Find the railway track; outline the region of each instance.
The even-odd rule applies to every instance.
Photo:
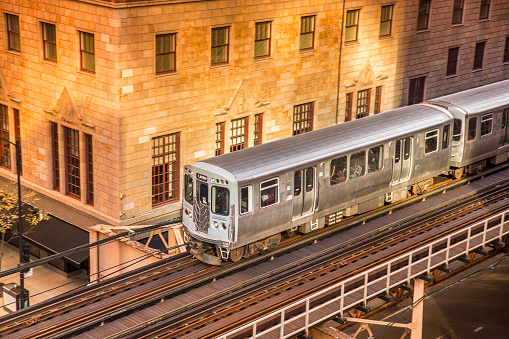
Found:
[[[341,228],[354,231],[353,225],[366,220],[368,216],[364,215],[359,218],[352,218],[337,227],[309,234],[300,238],[292,238],[270,253],[238,263],[237,265],[227,264],[220,268],[207,266],[187,258],[181,258],[182,261],[167,263],[166,269],[159,268],[151,274],[141,274],[134,279],[112,282],[110,286],[102,286],[99,295],[96,288],[91,288],[80,295],[73,296],[73,300],[62,300],[60,306],[55,304],[45,310],[39,310],[38,315],[22,314],[17,318],[12,318],[0,326],[0,334],[11,334],[17,337],[38,338],[62,337],[89,330],[94,331],[96,326],[115,318],[121,319],[125,316],[134,315],[168,299],[177,298],[179,294],[190,293],[195,288],[208,282],[217,283],[219,278],[228,274],[242,274],[241,270],[249,267],[305,245],[329,237]],[[197,314],[197,307],[202,308],[203,312],[210,311],[211,305],[221,298],[226,298],[227,307],[215,313],[221,315],[231,308],[231,293],[245,289],[254,293],[257,284],[267,287],[266,279],[291,271],[300,270],[306,261],[314,272],[314,265],[324,265],[323,258],[327,251],[331,257],[337,256],[338,245],[318,255],[320,263],[312,263],[314,259],[310,257],[294,262],[291,267],[285,266],[278,271],[273,270],[257,274],[257,281],[250,280],[236,286],[234,290],[225,290],[222,295],[208,292],[208,298],[201,298],[199,303],[190,304],[177,312],[181,320],[174,319],[170,329],[161,330],[167,332],[176,328],[181,333],[187,332],[190,321],[185,315]],[[132,327],[127,331],[121,331],[111,337],[131,335],[137,337],[142,334],[137,332],[140,328],[172,318],[172,312],[154,316],[145,324]],[[330,270],[344,265],[349,260],[344,253],[342,259],[325,265]],[[339,248],[345,249],[352,246],[359,250],[359,234],[355,243],[343,243]],[[450,189],[451,185],[461,185],[461,180],[454,183],[441,183],[439,190]],[[378,210],[372,214],[388,214],[386,210]],[[210,322],[210,318],[203,315],[198,316],[206,320]],[[405,203],[411,203],[413,199],[408,199]],[[359,252],[364,255],[370,252]],[[396,206],[390,206],[392,211]],[[416,199],[423,199],[422,195]],[[371,214],[368,218],[375,218]]]

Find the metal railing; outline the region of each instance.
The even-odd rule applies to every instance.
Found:
[[[270,334],[285,338],[301,334],[304,330],[307,334],[310,328],[336,315],[343,317],[345,311],[360,305],[366,305],[369,300],[384,293],[388,294],[390,289],[405,283],[409,284],[412,279],[431,274],[431,271],[443,266],[448,267],[449,263],[460,257],[466,256],[477,249],[486,247],[489,243],[502,240],[503,236],[509,234],[509,222],[506,221],[509,216],[509,209],[473,224],[386,262],[331,286],[236,329],[217,338],[226,339],[251,330],[251,338],[258,338]],[[257,333],[257,328],[269,320],[276,324]],[[339,295],[324,302],[318,301],[334,292]],[[323,311],[320,316],[317,311]],[[329,314],[323,316],[324,311]],[[351,287],[360,284],[358,287]]]

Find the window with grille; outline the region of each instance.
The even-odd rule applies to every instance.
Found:
[[[363,90],[358,92],[357,95],[357,102],[356,119],[359,119],[365,117],[369,115],[369,111],[370,97],[371,89],[366,89],[368,90]]]
[[[15,140],[20,143],[19,144],[19,154],[20,158],[22,156],[21,147],[21,134],[20,117],[20,113],[18,109],[13,109],[14,114],[15,134]],[[22,162],[21,161],[15,165],[20,167],[19,168],[19,173],[22,174],[23,170],[22,166]]]
[[[7,14],[5,15],[7,24],[8,42],[8,49],[11,50],[16,51],[20,51],[20,33],[19,18],[17,15]]]
[[[81,197],[80,172],[80,162],[79,135],[79,131],[64,126],[65,136],[65,145],[66,171],[67,193],[70,196],[78,198]]]
[[[223,154],[224,154],[224,128],[225,122],[221,122],[216,124],[216,134],[215,151],[215,155],[217,156]]]
[[[423,30],[428,29],[429,23],[429,17],[431,0],[420,0],[419,3],[418,15],[417,30]]]
[[[503,59],[503,61],[504,63],[509,62],[509,37],[506,37],[505,44]]]
[[[60,172],[59,149],[59,145],[58,124],[51,121],[51,135],[52,139],[53,171],[53,189],[59,191],[60,189]]]
[[[345,116],[345,122],[353,120],[352,119],[352,113],[353,97],[353,93],[347,93],[346,96]]]
[[[255,36],[254,57],[264,57],[270,55],[271,35],[271,22],[260,22],[255,24]]]
[[[293,135],[296,135],[311,131],[312,129],[313,112],[314,108],[314,102],[312,102],[294,106],[293,119]]]
[[[483,61],[485,48],[486,42],[480,42],[476,44],[475,48],[474,57],[473,70],[478,70],[483,68]]]
[[[8,111],[8,107],[4,105],[0,104],[0,137],[4,139],[0,139],[0,166],[5,167],[11,169],[11,164],[10,143],[8,142],[9,138],[9,130]]]
[[[382,36],[390,36],[392,32],[391,33],[392,27],[393,5],[388,5],[386,6],[382,6],[381,11],[380,31],[379,35]]]
[[[449,49],[448,56],[447,65],[446,76],[456,75],[457,74],[457,70],[459,51],[459,47],[457,47]]]
[[[178,172],[179,166],[179,133],[175,133],[152,138],[152,205],[155,206],[165,203],[178,200],[179,178]]]
[[[231,121],[231,127],[230,148],[230,152],[238,151],[247,147],[247,127],[248,117],[243,118],[235,119]]]
[[[490,0],[481,0],[480,11],[479,19],[482,20],[488,19],[489,18]]]
[[[212,37],[211,46],[211,63],[214,64],[228,63],[229,41],[229,27],[221,27],[219,28],[213,28],[211,36]]]
[[[382,90],[382,86],[378,86],[375,90],[375,97],[374,110],[374,114],[377,114],[381,112],[381,100]]]
[[[156,35],[156,74],[162,74],[176,71],[176,34],[163,34],[161,35]]]
[[[453,11],[452,24],[460,24],[462,23],[463,11],[464,4],[464,0],[454,0],[453,7]]]
[[[93,168],[93,151],[92,136],[88,134],[84,134],[86,143],[86,153],[85,151],[86,159],[86,166],[87,172],[86,170],[87,194],[87,204],[92,205],[94,204],[94,191]]]
[[[57,61],[57,56],[56,33],[56,26],[53,24],[42,22],[42,33],[43,41],[44,59],[46,60]]]
[[[426,77],[420,77],[418,78],[410,79],[409,94],[408,105],[411,105],[419,103],[423,101],[424,99],[424,91],[425,81]]]
[[[81,65],[81,69],[87,71],[91,72],[95,72],[95,49],[94,34],[89,33],[85,32],[79,32],[80,38],[80,43]]]
[[[256,145],[260,145],[262,142],[262,131],[263,117],[263,113],[259,113],[261,114],[256,114],[254,118],[254,138],[253,143],[256,147]]]
[[[359,10],[349,10],[351,11],[347,11],[346,21],[345,34],[345,42],[357,41],[358,37],[358,28]]]
[[[310,49],[314,48],[314,43],[315,21],[315,16],[306,16],[301,18],[300,42],[300,50],[306,49]]]

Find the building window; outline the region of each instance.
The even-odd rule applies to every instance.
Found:
[[[270,55],[271,35],[271,22],[261,22],[255,24],[255,36],[254,57],[264,57]]]
[[[370,97],[371,89],[366,89],[368,90],[363,90],[358,92],[357,95],[357,104],[356,119],[359,119],[365,117],[369,115],[369,111]]]
[[[81,69],[86,71],[95,72],[95,51],[94,34],[83,32],[79,32],[80,38],[80,42],[81,64]]]
[[[10,143],[8,142],[9,138],[9,130],[8,111],[8,107],[4,105],[0,104],[0,137],[2,138],[0,141],[0,166],[5,167],[10,169],[11,167],[10,147]]]
[[[176,46],[176,34],[165,34],[161,35],[156,35],[156,74],[160,74],[172,72],[176,71],[176,52],[175,54]]]
[[[312,131],[312,125],[314,106],[314,102],[312,102],[294,106],[293,119],[293,135],[296,135],[311,131]]]
[[[215,151],[215,155],[217,156],[223,154],[224,154],[224,128],[225,122],[221,122],[216,124],[216,134]]]
[[[504,50],[503,61],[504,63],[509,62],[509,37],[506,37],[505,46]]]
[[[456,75],[457,74],[457,70],[459,51],[459,47],[457,47],[449,49],[448,56],[447,65],[446,76]]]
[[[80,160],[79,151],[80,153],[79,144],[79,131],[66,127],[64,127],[65,133],[66,169],[67,194],[73,197],[81,198],[80,179]]]
[[[345,42],[356,41],[357,41],[358,35],[358,28],[359,10],[349,10],[351,11],[347,11],[346,21],[345,36]]]
[[[374,114],[377,114],[381,112],[381,102],[382,86],[378,86],[375,90],[375,97],[374,110]]]
[[[231,121],[231,129],[230,148],[230,152],[237,151],[246,148],[247,144],[247,124],[248,120],[247,117],[236,119]]]
[[[382,36],[390,36],[391,34],[392,27],[393,13],[393,5],[388,5],[386,6],[382,6],[381,11],[380,31],[379,35]]]
[[[211,54],[211,63],[214,64],[228,63],[229,41],[229,27],[221,27],[219,28],[213,28],[212,31]]]
[[[87,204],[92,205],[94,204],[93,171],[93,153],[92,136],[88,134],[84,134],[86,143],[86,167],[87,173],[86,171],[87,194]]]
[[[430,6],[431,1],[429,0],[420,0],[419,3],[418,17],[417,30],[423,30],[428,29],[429,20]]]
[[[314,48],[314,43],[315,21],[315,16],[306,16],[301,18],[300,44],[300,50],[306,49],[310,49]]]
[[[426,77],[420,77],[418,78],[410,79],[409,94],[408,105],[418,104],[424,100],[424,91],[425,81]]]
[[[19,17],[16,15],[6,14],[7,27],[8,37],[8,48],[9,50],[20,51],[20,38]]]
[[[353,120],[351,115],[352,113],[353,97],[353,93],[347,93],[346,96],[345,116],[345,122]]]
[[[51,134],[52,142],[53,164],[53,189],[59,191],[60,189],[60,176],[59,147],[58,124],[51,121]]]
[[[179,156],[179,132],[158,137],[152,138],[152,205],[154,206],[176,200],[178,199],[179,179],[178,180]]]
[[[484,20],[489,18],[490,0],[481,0],[480,13],[479,18],[480,20]]]
[[[262,131],[263,117],[263,113],[260,113],[255,115],[254,120],[254,138],[253,143],[256,147],[256,145],[260,145],[262,142]]]
[[[13,109],[14,114],[15,134],[15,140],[19,142],[20,151],[19,149],[20,154],[19,154],[21,158],[22,153],[21,150],[21,133],[20,118],[20,114],[18,109]],[[22,174],[22,162],[17,163],[17,165],[18,167],[19,165],[19,173]]]
[[[454,0],[453,7],[453,11],[452,24],[461,24],[462,22],[463,10],[464,4],[464,0]]]
[[[483,68],[483,63],[484,53],[486,42],[480,42],[476,44],[475,48],[474,57],[473,70],[478,70]]]
[[[45,60],[57,61],[57,57],[56,34],[56,26],[52,24],[42,22],[42,29],[44,56]]]

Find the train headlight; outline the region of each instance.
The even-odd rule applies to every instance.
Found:
[[[216,228],[218,228],[218,222],[216,221],[214,221],[213,226]]]
[[[189,218],[192,218],[192,212],[189,212],[188,214]]]

